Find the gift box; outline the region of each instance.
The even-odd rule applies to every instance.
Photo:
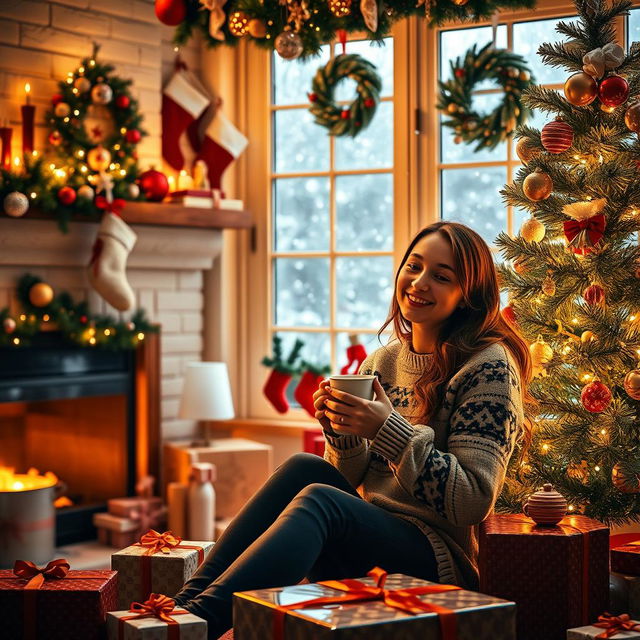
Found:
[[[98,541],[102,544],[119,548],[125,547],[135,543],[140,536],[139,523],[135,520],[123,517],[115,516],[108,513],[95,513],[93,516],[93,523],[97,530],[98,534]]]
[[[443,585],[399,574],[388,575],[377,567],[369,573],[368,577],[357,580],[331,581],[235,593],[233,597],[233,618],[234,640],[300,640],[332,638],[343,640],[425,640],[429,638],[441,640],[516,640],[515,603],[469,591],[450,585]]]
[[[207,640],[207,622],[201,618],[190,613],[183,609],[176,607],[173,600],[161,594],[154,594],[143,603],[133,603],[128,611],[117,611],[108,613],[107,626],[108,640]]]
[[[608,609],[609,587],[609,569],[608,564],[609,530],[605,525],[583,516],[565,517],[557,526],[539,526],[526,516],[517,514],[489,516],[480,526],[479,551],[480,589],[484,593],[516,602],[518,609],[518,640],[564,640],[566,629],[595,622],[599,615]]]
[[[107,500],[108,511],[111,515],[136,519],[140,513],[145,512],[152,513],[161,509],[162,505],[162,499],[156,496],[146,497],[137,497],[116,498]]]
[[[611,570],[618,573],[622,573],[626,575],[635,576],[640,576],[640,539],[621,546],[615,547],[611,550]]]
[[[171,597],[175,596],[204,560],[215,543],[208,541],[184,541],[168,532],[162,534],[152,531],[144,535],[139,542],[113,554],[111,558],[111,568],[118,572],[118,586],[117,609],[127,609],[133,601],[143,602],[152,593],[161,593]]]
[[[640,623],[630,618],[628,614],[617,616],[613,616],[606,614],[599,616],[598,622],[591,625],[567,630],[567,640],[581,640],[609,638],[614,638],[615,640],[629,638],[640,638]]]
[[[116,608],[117,588],[116,571],[79,571],[69,570],[69,564],[62,558],[50,562],[43,570],[29,562],[17,561],[14,570],[0,570],[0,637],[7,640],[103,640],[107,612]]]

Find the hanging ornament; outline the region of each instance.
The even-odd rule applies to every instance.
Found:
[[[526,165],[534,158],[540,154],[542,150],[538,148],[527,138],[520,138],[516,144],[515,150],[520,160]]]
[[[177,26],[185,20],[187,13],[187,4],[185,0],[155,0],[155,14],[159,21],[168,26]]]
[[[138,198],[140,194],[140,187],[135,183],[130,183],[127,187],[127,194],[130,198],[134,200]]]
[[[60,102],[54,106],[54,112],[55,116],[60,118],[64,118],[68,116],[70,112],[70,107],[68,103],[64,102]]]
[[[4,210],[6,214],[12,217],[21,217],[26,213],[29,207],[29,201],[27,196],[17,191],[14,191],[5,196],[3,203]]]
[[[503,318],[509,325],[513,326],[517,326],[517,320],[516,315],[514,309],[511,305],[507,305],[501,310],[501,314]]]
[[[113,92],[110,86],[103,82],[96,84],[91,91],[91,97],[94,103],[101,105],[105,105],[111,102],[113,96]]]
[[[250,35],[254,38],[259,39],[264,38],[267,34],[267,28],[265,23],[261,19],[254,18],[249,21],[248,27],[248,31]]]
[[[600,82],[598,93],[601,103],[608,107],[617,107],[623,104],[628,99],[629,93],[629,86],[627,82],[622,76],[616,75],[611,75]]]
[[[10,335],[11,334],[15,331],[16,327],[16,323],[14,319],[10,317],[6,317],[3,321],[3,328],[5,332],[6,333]]]
[[[54,130],[49,134],[48,139],[49,143],[54,146],[59,146],[63,140],[62,136],[60,132],[56,130]]]
[[[54,295],[52,287],[44,282],[40,282],[33,285],[29,290],[28,296],[31,303],[33,305],[40,308],[48,305],[52,302]]]
[[[629,130],[636,133],[640,133],[640,101],[638,101],[629,106],[625,113],[625,123]]]
[[[514,260],[513,265],[514,270],[521,276],[529,270],[527,264],[523,258],[518,258]]]
[[[553,351],[550,345],[544,341],[541,335],[538,336],[537,340],[531,344],[529,348],[532,361],[532,366],[539,369],[550,362],[553,356]]]
[[[544,238],[546,230],[543,224],[533,217],[532,217],[524,221],[520,229],[520,236],[528,242],[540,242]]]
[[[378,25],[378,9],[377,0],[361,0],[360,5],[360,10],[368,30],[374,33],[377,31]]]
[[[620,463],[616,463],[612,469],[612,484],[622,493],[628,493],[632,494],[636,493],[640,493],[640,475],[636,474],[629,474],[624,471]]]
[[[68,186],[63,186],[58,190],[57,195],[59,202],[64,205],[68,206],[74,203],[77,196],[76,191],[72,187]]]
[[[78,199],[90,201],[94,199],[94,189],[90,186],[85,184],[80,186],[77,191],[77,195]]]
[[[527,176],[523,182],[523,193],[529,200],[536,201],[544,200],[550,196],[553,190],[553,181],[549,175],[540,171],[535,171]]]
[[[605,291],[601,286],[596,284],[592,284],[584,290],[583,295],[584,300],[590,305],[594,306],[596,305],[600,305],[605,303]]]
[[[556,292],[556,286],[555,281],[548,272],[542,283],[541,288],[544,294],[550,297],[554,296]]]
[[[162,201],[169,191],[169,186],[167,178],[165,174],[152,168],[139,176],[138,181],[140,187],[146,199],[150,201]]]
[[[283,31],[275,40],[275,48],[278,54],[284,59],[290,60],[298,58],[303,53],[303,44],[299,35],[291,31]]]
[[[599,413],[608,407],[612,399],[612,394],[608,387],[605,384],[598,380],[594,380],[594,381],[584,386],[581,393],[581,401],[584,407],[590,412],[595,413]]]
[[[351,12],[351,8],[352,0],[328,0],[329,9],[334,16],[340,18],[348,16]]]
[[[61,94],[54,94],[51,98],[51,102],[54,107],[59,103],[63,101],[64,99],[63,95]]]
[[[623,385],[626,392],[632,399],[636,400],[640,400],[640,372],[639,368],[634,370],[630,371],[625,376]]]
[[[590,330],[586,330],[581,334],[580,339],[582,343],[588,343],[594,341],[596,338],[595,334],[591,331]]]
[[[126,141],[131,144],[137,144],[141,139],[141,132],[136,129],[126,130],[125,137]]]
[[[229,15],[228,24],[229,31],[233,36],[240,37],[244,36],[248,31],[249,18],[246,13],[239,11],[235,11]]]
[[[130,99],[127,95],[123,94],[121,94],[116,97],[115,103],[116,105],[119,109],[127,109],[130,105]]]
[[[588,465],[587,461],[583,459],[578,463],[571,463],[567,468],[566,472],[568,477],[579,481],[584,484],[587,482],[589,475],[588,469]]]
[[[78,92],[82,94],[88,92],[91,88],[91,82],[87,77],[81,76],[74,81],[74,86],[78,91]]]
[[[563,213],[576,220],[584,220],[602,212],[608,201],[604,198],[598,198],[598,199],[573,203],[563,206]]]
[[[563,222],[563,228],[565,236],[568,242],[568,248],[575,253],[579,255],[586,255],[593,252],[594,248],[599,244],[603,237],[606,226],[606,220],[604,214],[599,214],[582,220],[569,220]]]
[[[105,171],[109,166],[111,162],[111,153],[100,144],[89,151],[87,155],[87,163],[92,170],[99,172]]]
[[[575,106],[581,107],[591,104],[598,96],[598,85],[592,76],[583,72],[578,72],[569,77],[564,84],[564,94],[568,102]]]
[[[573,142],[573,131],[570,125],[558,118],[544,125],[541,132],[541,141],[543,146],[549,153],[558,154],[563,152],[569,149]]]

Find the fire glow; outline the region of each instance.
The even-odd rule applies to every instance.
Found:
[[[45,488],[53,486],[57,484],[58,480],[57,476],[53,473],[49,471],[42,475],[40,475],[38,470],[34,468],[30,468],[26,474],[16,474],[13,468],[0,466],[0,492],[17,492]]]

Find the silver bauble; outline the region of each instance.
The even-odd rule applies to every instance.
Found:
[[[4,199],[3,204],[5,213],[12,217],[21,217],[26,213],[29,207],[29,201],[26,195],[17,191],[15,191],[8,194]]]
[[[130,183],[127,187],[127,192],[128,196],[132,199],[137,199],[140,193],[140,189],[138,185],[135,183]]]
[[[275,48],[278,54],[283,58],[289,60],[298,58],[303,53],[303,44],[299,35],[291,31],[285,31],[276,37],[275,42]]]
[[[86,184],[79,187],[77,191],[77,198],[84,200],[93,200],[95,194],[93,188]]]
[[[107,104],[111,101],[113,96],[113,92],[110,86],[104,83],[100,83],[95,85],[91,91],[91,97],[94,103],[103,105]]]

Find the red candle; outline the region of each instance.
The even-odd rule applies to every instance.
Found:
[[[26,100],[26,104],[21,106],[22,122],[22,147],[23,153],[30,153],[33,151],[34,129],[34,124],[35,106],[31,105],[29,96],[30,90],[30,83],[25,83]]]
[[[0,156],[0,165],[3,169],[8,170],[11,168],[11,148],[12,128],[7,126],[2,126],[0,129],[0,141],[1,145]]]

